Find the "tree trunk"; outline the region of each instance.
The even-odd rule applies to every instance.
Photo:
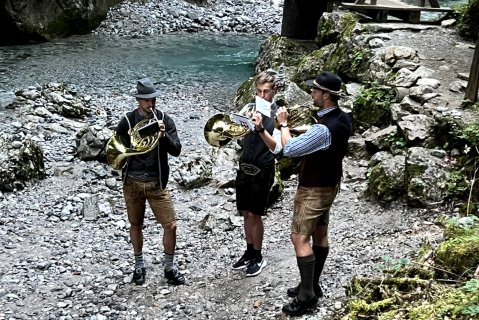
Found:
[[[319,20],[323,13],[332,9],[332,0],[317,0],[313,1],[295,0],[284,0],[283,9],[283,16],[281,34],[282,36],[297,39],[311,40],[316,38],[318,25]]]
[[[472,61],[472,65],[471,65],[469,78],[465,93],[465,99],[470,101],[474,103],[477,102],[479,86],[479,32],[478,35],[475,46],[475,49]]]

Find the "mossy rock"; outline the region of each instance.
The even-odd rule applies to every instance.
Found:
[[[357,96],[353,104],[353,120],[355,127],[361,127],[365,129],[375,126],[382,128],[389,126],[391,122],[391,110],[390,108],[395,99],[395,93],[393,89],[386,87],[372,85],[371,87],[361,90]]]
[[[283,64],[288,67],[295,67],[303,56],[309,52],[313,51],[316,47],[314,41],[303,41],[292,39],[278,35],[272,35],[261,45],[255,68],[255,74],[268,69],[272,69],[276,70]]]
[[[389,283],[396,281],[393,279],[376,278],[372,279],[363,279],[362,283],[358,288],[376,287],[377,291],[389,292],[391,296],[386,298],[382,295],[374,299],[370,299],[364,296],[360,290],[356,296],[348,302],[346,314],[340,318],[343,320],[376,319],[381,320],[398,320],[407,319],[414,320],[451,319],[462,320],[477,319],[479,315],[479,280],[475,279],[468,282],[463,286],[459,288],[449,285],[438,284],[434,282],[428,281],[423,282],[419,287],[412,286],[408,289],[404,289],[390,290]],[[414,279],[411,279],[410,283],[414,283]]]
[[[255,93],[254,90],[255,89],[254,84],[254,77],[250,77],[240,85],[240,86],[237,90],[235,95],[233,99],[233,104],[236,112],[237,111],[238,111],[244,106],[248,103],[253,102]]]
[[[436,251],[436,264],[441,268],[445,270],[445,274],[450,276],[451,273],[457,276],[465,276],[472,275],[479,264],[479,236],[476,234],[471,234],[448,240],[440,244]],[[442,273],[440,270],[438,273]]]
[[[368,172],[368,191],[371,196],[379,201],[388,202],[399,199],[405,195],[405,181],[404,177],[405,163],[405,157],[400,155],[384,159],[375,164],[377,155],[380,156],[380,152],[371,158],[370,165]]]
[[[46,174],[45,173],[43,151],[39,145],[29,139],[22,141],[22,146],[18,149],[12,148],[11,143],[9,140],[0,139],[0,191],[6,191],[8,192],[23,189],[28,183],[45,178]]]
[[[474,235],[479,236],[479,218],[475,216],[469,216],[467,217],[455,218],[449,219],[446,223],[444,232],[444,236],[447,240],[464,236],[469,236]]]
[[[330,13],[324,13],[320,19],[318,26],[318,31],[316,39],[317,47],[321,47],[331,43],[335,43],[344,38],[348,38],[352,36],[353,30],[358,29],[359,17],[358,15],[352,12],[341,13],[337,12]]]

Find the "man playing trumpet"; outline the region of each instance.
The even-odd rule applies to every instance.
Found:
[[[232,268],[238,270],[246,268],[246,277],[259,275],[267,263],[262,254],[262,247],[264,228],[262,217],[266,215],[266,210],[268,203],[268,195],[274,180],[275,167],[274,162],[274,155],[281,151],[280,132],[274,128],[275,122],[275,116],[278,106],[272,102],[277,89],[275,84],[276,78],[276,72],[264,71],[254,77],[255,95],[271,103],[271,115],[263,117],[259,112],[253,112],[252,119],[255,129],[246,135],[243,139],[243,147],[236,179],[236,198],[237,210],[244,218],[244,229],[247,248],[243,255],[237,262],[233,264]]]
[[[306,83],[311,89],[311,94],[314,104],[321,109],[318,112],[319,123],[312,125],[310,129],[300,136],[293,138],[288,127],[288,114],[285,108],[280,108],[276,116],[278,121],[281,125],[281,139],[284,149],[284,155],[292,157],[302,157],[302,164],[299,176],[298,186],[294,201],[294,209],[291,230],[291,238],[295,251],[301,280],[299,286],[288,289],[287,294],[294,298],[292,302],[283,306],[283,312],[289,315],[298,316],[315,306],[319,297],[323,296],[319,281],[329,250],[328,234],[329,214],[330,208],[337,194],[342,176],[342,161],[345,155],[351,130],[351,124],[348,116],[338,106],[338,101],[341,94],[341,79],[336,74],[328,72],[322,72],[317,78]],[[313,243],[311,247],[310,241],[312,237]]]

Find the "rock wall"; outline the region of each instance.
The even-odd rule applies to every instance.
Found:
[[[105,17],[110,7],[120,2],[122,0],[45,0],[39,1],[17,0],[0,0],[0,28],[2,31],[0,34],[0,45],[24,43],[49,40],[74,34],[82,34],[87,33],[98,26]]]

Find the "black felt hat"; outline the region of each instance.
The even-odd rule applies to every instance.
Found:
[[[330,72],[325,71],[318,75],[316,79],[307,80],[306,83],[307,86],[321,90],[337,96],[342,96],[341,87],[342,81],[339,76],[335,74]]]

